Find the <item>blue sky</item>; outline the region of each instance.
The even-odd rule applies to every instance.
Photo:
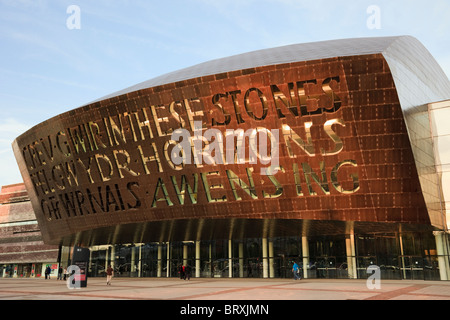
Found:
[[[378,1],[374,0],[344,0],[340,1],[324,0],[307,1],[299,0],[186,0],[178,1],[122,0],[0,0],[0,186],[22,181],[11,147],[12,141],[20,134],[37,124],[61,113],[78,107],[111,93],[163,74],[209,60],[255,50],[291,44],[343,38],[407,35],[415,36],[423,43],[450,77],[450,0],[417,1],[413,0]],[[373,4],[380,8],[381,29],[369,29],[366,24],[371,15],[367,13],[367,8]],[[80,29],[68,29],[66,21],[73,14],[67,10],[72,4],[80,8]]]

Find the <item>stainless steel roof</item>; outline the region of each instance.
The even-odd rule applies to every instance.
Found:
[[[338,57],[373,54],[385,52],[392,44],[402,39],[407,42],[416,42],[420,44],[415,38],[408,36],[395,36],[393,37],[385,37],[357,38],[325,41],[290,45],[250,52],[213,60],[159,76],[96,100],[99,101],[131,92],[143,89],[189,79],[232,71],[264,66],[303,61],[308,61]]]

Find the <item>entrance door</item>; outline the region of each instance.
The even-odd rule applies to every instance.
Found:
[[[368,275],[367,271],[369,267],[378,265],[377,264],[377,258],[374,256],[360,256],[362,257],[357,257],[357,275],[359,279],[365,279],[369,276]]]
[[[400,270],[402,275],[402,279],[409,280],[424,280],[424,262],[422,257],[414,256],[400,256],[399,263],[400,261]]]
[[[314,266],[316,271],[316,278],[324,278],[333,279],[337,277],[336,257],[317,257],[316,261]]]
[[[246,260],[247,262],[243,269],[247,271],[246,277],[253,277],[258,278],[262,277],[262,264],[258,258],[255,259],[248,259]]]

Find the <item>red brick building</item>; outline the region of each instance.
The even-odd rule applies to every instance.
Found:
[[[35,277],[43,275],[43,269],[49,264],[53,269],[53,273],[56,273],[59,251],[59,247],[54,245],[44,245],[41,234],[27,191],[23,183],[18,184],[3,186],[0,193],[0,277]]]

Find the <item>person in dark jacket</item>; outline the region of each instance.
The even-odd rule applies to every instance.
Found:
[[[188,264],[186,267],[185,265],[185,277],[184,279],[190,280],[191,274],[191,268]]]
[[[50,279],[51,270],[50,266],[47,266],[45,270],[45,279]]]
[[[180,265],[179,268],[180,279],[185,279],[185,269],[183,265]]]

